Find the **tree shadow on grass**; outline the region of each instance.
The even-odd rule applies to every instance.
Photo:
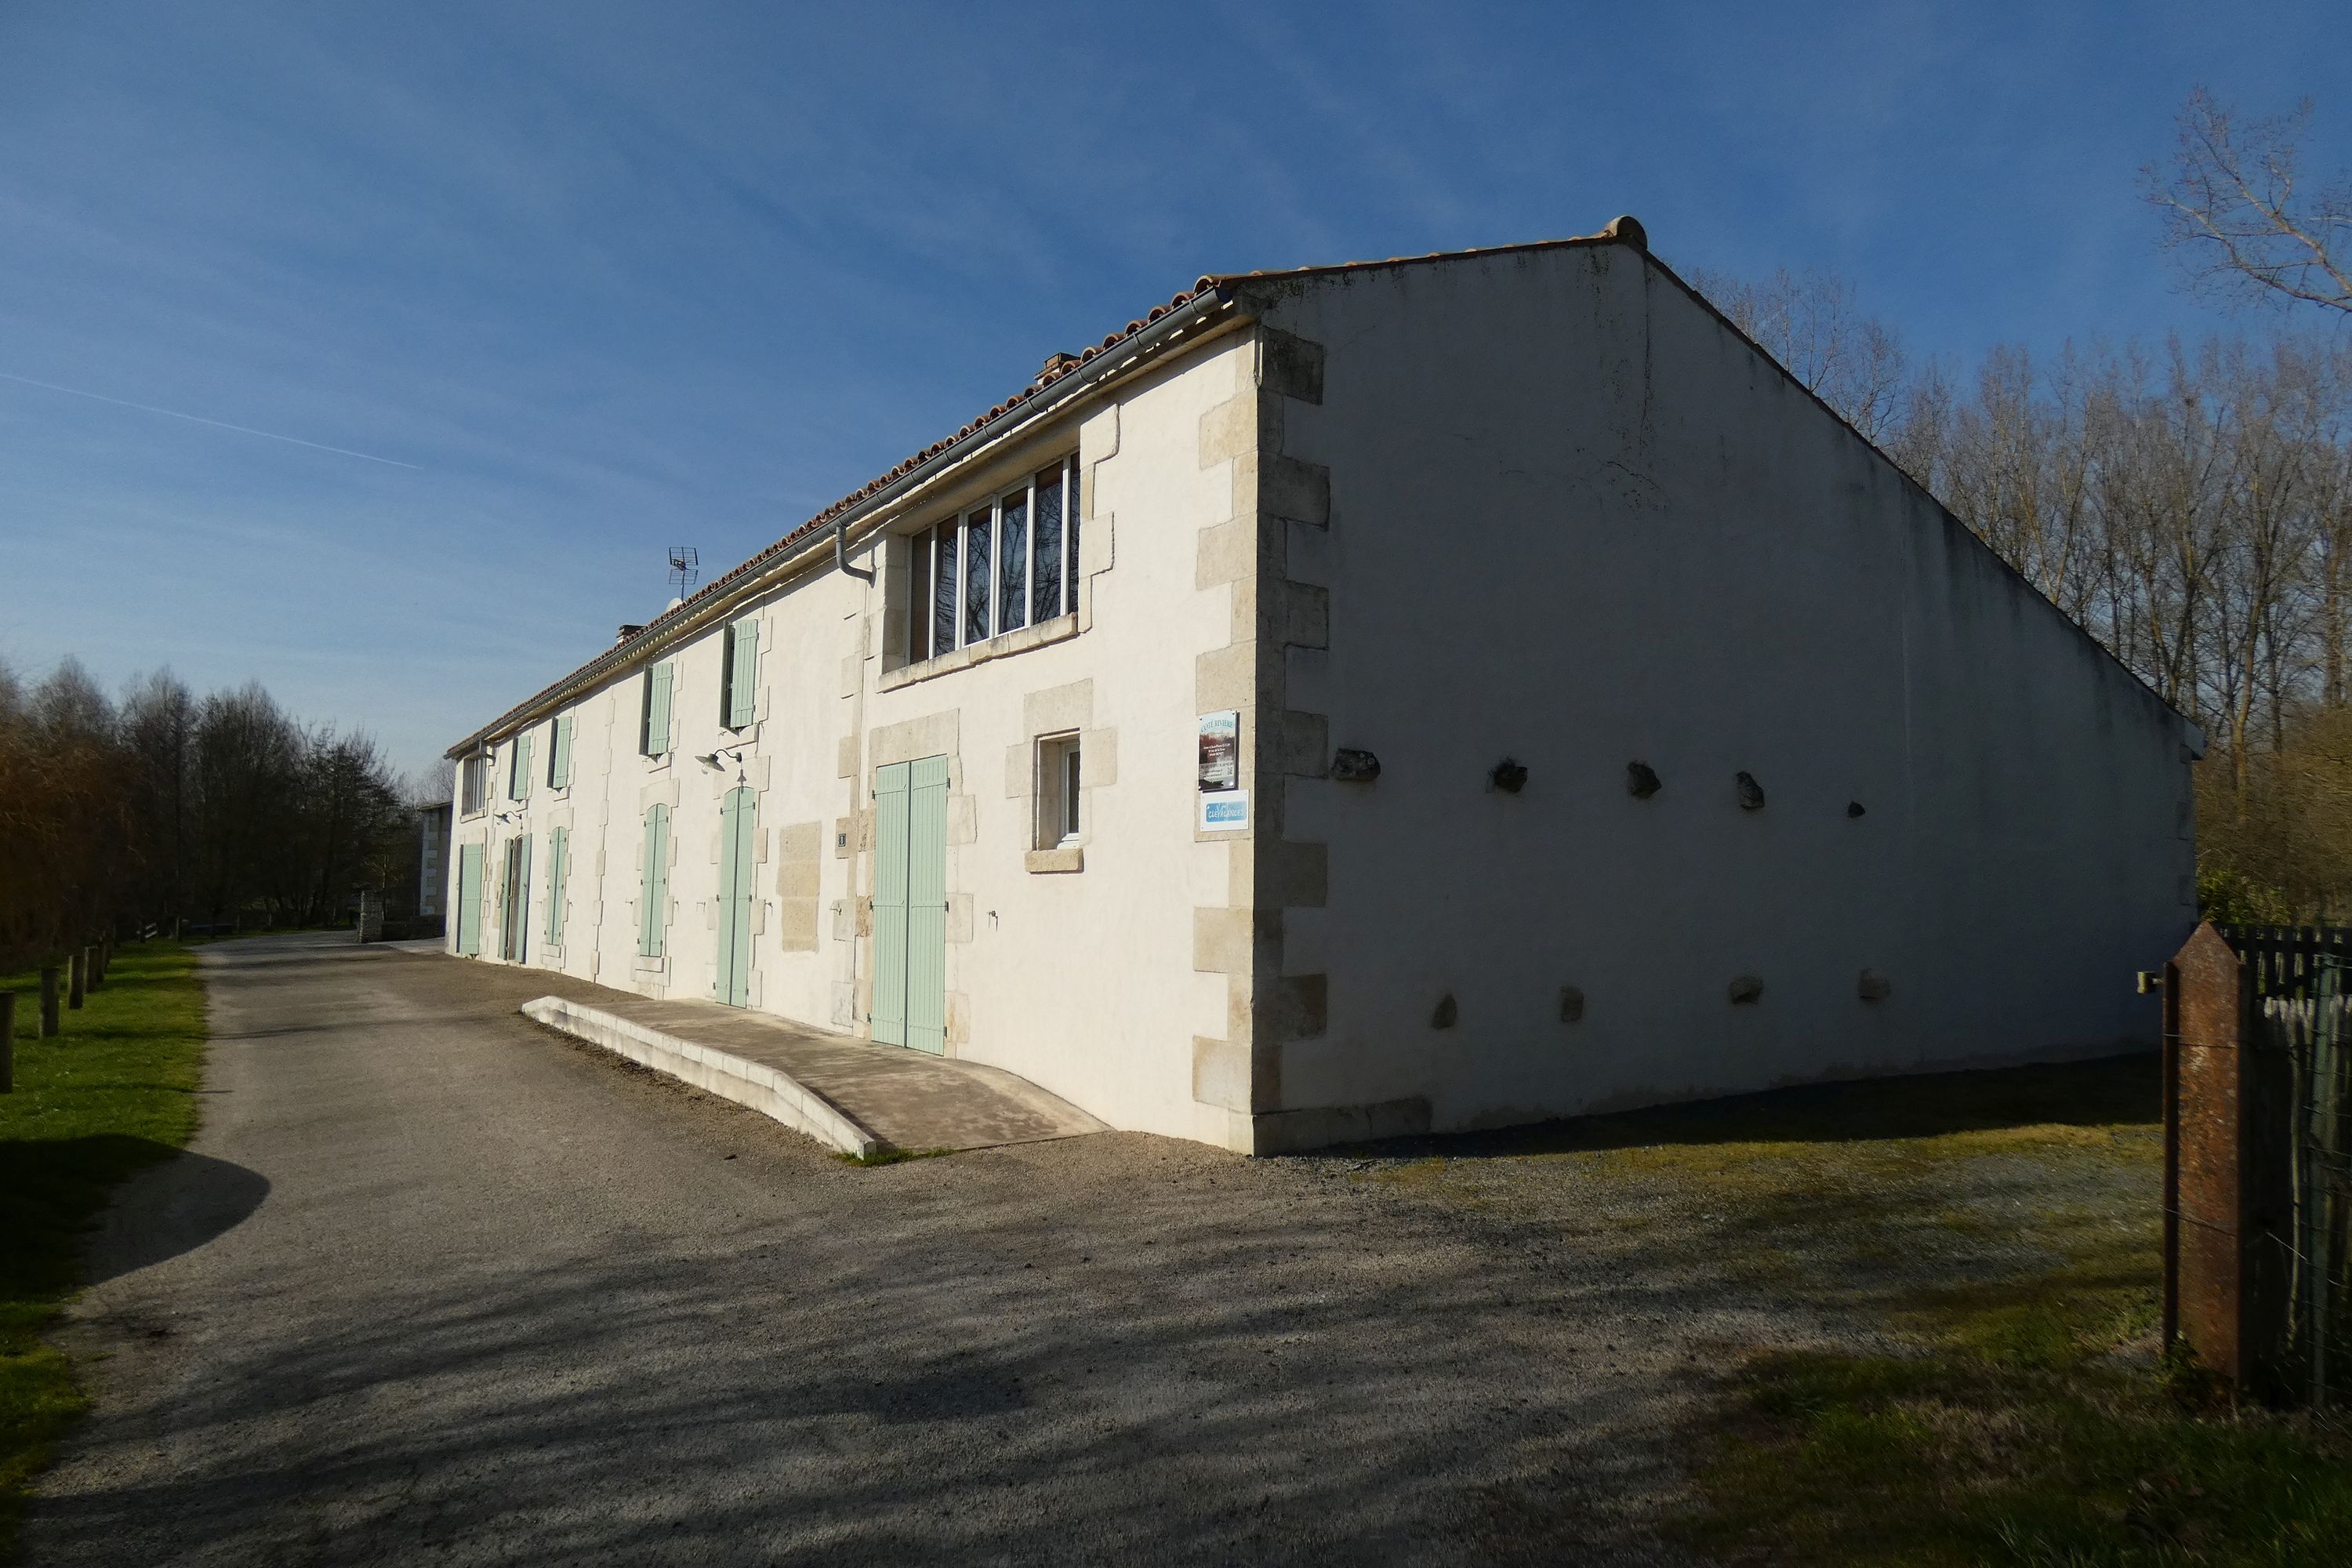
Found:
[[[1496,1158],[1660,1146],[1765,1142],[1832,1143],[1935,1137],[1952,1133],[2048,1125],[2087,1127],[2154,1123],[2160,1114],[2161,1058],[2155,1052],[2141,1052],[2088,1061],[1811,1084],[1746,1095],[1483,1131],[1400,1139],[1357,1146],[1354,1152],[1392,1157]]]

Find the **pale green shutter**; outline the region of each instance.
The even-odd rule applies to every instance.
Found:
[[[551,829],[549,837],[550,849],[546,942],[551,947],[560,946],[562,940],[565,910],[566,879],[568,866],[568,828],[558,826]]]
[[[757,892],[754,861],[755,794],[750,787],[737,787],[723,798],[718,919],[718,960],[713,994],[722,1003],[739,1007],[748,1005],[748,986],[751,957],[752,916]]]
[[[673,666],[666,663],[654,667],[648,673],[649,690],[646,726],[646,754],[655,757],[667,753],[671,747],[671,709]]]
[[[750,726],[756,720],[757,677],[760,626],[756,616],[745,616],[730,626],[730,684],[726,720],[726,727],[738,730]]]
[[[647,812],[645,847],[645,862],[641,882],[641,933],[639,953],[646,958],[662,956],[667,919],[667,868],[669,812],[667,805],[656,802]]]
[[[478,843],[460,846],[455,914],[457,918],[457,951],[460,955],[476,956],[480,952],[480,939],[484,847]]]
[[[531,743],[530,735],[526,732],[515,737],[509,793],[512,799],[520,801],[527,799],[530,792]]]
[[[906,1021],[908,872],[907,847],[909,765],[901,762],[877,769],[875,791],[875,879],[873,900],[875,954],[869,1016],[872,1039],[879,1043],[906,1045]]]
[[[574,720],[571,715],[565,715],[555,720],[552,731],[550,779],[551,786],[557,789],[569,788]]]
[[[942,756],[916,761],[909,767],[907,801],[907,911],[905,919],[905,1045],[936,1054],[944,1053],[945,849],[948,788],[947,759]]]

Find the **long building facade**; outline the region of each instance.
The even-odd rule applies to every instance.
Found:
[[[2131,986],[2193,923],[2192,729],[1649,253],[1638,224],[1589,237],[1378,263],[1208,279],[1082,354],[1057,354],[1024,393],[842,501],[461,742],[449,877],[449,948],[654,995],[702,998],[1013,1070],[1116,1125],[1264,1153],[1400,1132],[1475,1128],[1833,1077],[2095,1054],[2152,1042],[2156,1017]]]

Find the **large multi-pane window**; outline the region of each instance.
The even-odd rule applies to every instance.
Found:
[[[918,662],[1062,616],[1075,608],[1079,524],[1076,509],[1076,460],[1074,455],[1051,465],[982,506],[913,536],[910,578],[908,659]]]

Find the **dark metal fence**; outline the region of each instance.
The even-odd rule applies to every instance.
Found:
[[[2227,925],[2215,928],[2246,964],[2257,997],[2310,996],[2323,961],[2352,962],[2352,928]]]

